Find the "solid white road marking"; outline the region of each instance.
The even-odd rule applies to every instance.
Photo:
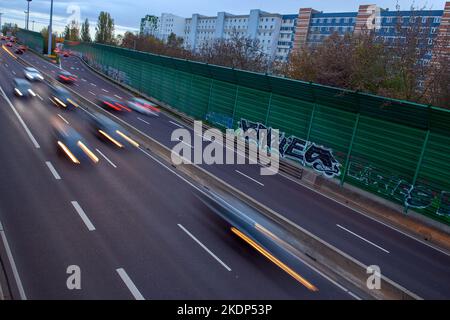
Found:
[[[117,166],[109,159],[98,149],[95,150],[109,163],[109,164],[115,168],[117,168]]]
[[[93,86],[96,87],[97,85],[93,83],[89,83]]]
[[[45,100],[38,94],[35,95],[42,101]]]
[[[27,300],[27,299],[21,280],[14,260],[12,254],[11,250],[4,231],[2,223],[0,221],[0,234],[5,247],[6,253],[13,272],[14,277],[19,291],[20,297],[23,300]]]
[[[114,96],[119,99],[123,99],[123,98],[115,94]]]
[[[109,93],[109,91],[107,90],[102,88],[101,90],[107,93]]]
[[[16,72],[14,70],[12,71],[13,75],[16,75]]]
[[[85,82],[88,81],[86,79],[82,78],[81,80]]]
[[[188,146],[193,149],[194,147],[191,145],[180,139],[178,141]]]
[[[69,125],[69,122],[63,117],[59,114],[57,114],[58,116],[59,117],[67,124]]]
[[[391,253],[389,251],[381,247],[357,234],[345,228],[338,224],[336,224],[336,226],[353,235],[366,242],[370,244],[387,253]]]
[[[8,67],[9,67],[8,64],[5,63],[5,66]]]
[[[125,270],[122,268],[115,269],[135,299],[136,300],[145,300],[145,299],[127,274]]]
[[[47,166],[53,175],[56,180],[61,180],[61,177],[60,176],[50,161],[47,161],[45,162]]]
[[[89,93],[95,96],[96,96],[96,94],[90,91],[89,92]]]
[[[260,182],[245,174],[238,170],[234,170],[238,173],[249,179],[258,184],[262,186],[264,186],[264,184]]]
[[[182,128],[184,127],[179,124],[175,122],[171,121],[169,121],[169,122],[178,127]]]
[[[87,216],[84,211],[78,203],[77,201],[71,201],[71,203],[87,227],[89,231],[93,231],[96,230],[94,226],[90,220]]]
[[[179,227],[198,244],[207,252],[216,260],[226,269],[231,272],[231,268],[229,267],[221,260],[211,251],[202,243],[194,236],[183,226],[180,224],[178,224]]]
[[[137,119],[147,124],[151,124],[150,123],[138,117],[137,118]]]
[[[40,146],[25,123],[22,118],[13,105],[10,100],[7,96],[2,87],[0,87],[0,90],[3,96],[8,103],[11,108],[15,114],[21,124],[25,130],[27,134],[36,148],[40,148]]]

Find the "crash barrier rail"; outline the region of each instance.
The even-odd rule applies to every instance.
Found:
[[[290,245],[306,257],[310,259],[309,263],[340,283],[348,283],[356,287],[373,299],[393,299],[397,300],[412,299],[421,299],[419,296],[402,287],[383,275],[379,275],[380,285],[379,289],[370,289],[367,285],[367,266],[295,224],[266,206],[217,177],[197,165],[182,163],[176,166],[172,164],[172,150],[157,141],[111,113],[93,103],[67,86],[64,86],[88,109],[93,109],[119,123],[131,133],[136,140],[141,144],[141,148],[156,160],[161,162],[165,167],[181,177],[192,183],[201,193],[203,188],[225,194],[239,200],[268,218],[293,236],[289,241]],[[57,82],[51,75],[45,74],[45,79],[51,84]],[[36,67],[19,57],[18,61],[27,66]]]
[[[78,53],[90,65],[117,82],[133,88],[138,92],[151,97],[193,118],[205,120],[218,126],[237,128],[241,125],[258,129],[277,128],[282,134],[283,147],[279,154],[298,166],[309,166],[324,176],[341,180],[341,184],[348,183],[404,206],[405,214],[409,208],[443,223],[450,224],[450,111],[442,108],[423,105],[283,78],[135,51],[106,45],[81,43],[65,43],[66,48]]]

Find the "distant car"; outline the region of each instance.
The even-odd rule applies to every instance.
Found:
[[[14,52],[17,54],[21,55],[25,52],[19,48],[17,48]]]
[[[6,45],[8,47],[12,47],[13,45],[13,43],[11,42],[7,42]]]
[[[117,123],[105,116],[100,114],[96,114],[90,121],[91,127],[95,135],[101,139],[105,141],[113,144],[119,148],[123,148],[128,145],[128,146],[139,147],[138,143],[132,139],[127,131]]]
[[[119,100],[115,98],[108,96],[102,95],[98,97],[98,103],[99,103],[101,107],[115,111],[126,111],[130,112],[131,110],[123,103]]]
[[[24,69],[24,74],[27,79],[31,81],[40,81],[45,79],[37,69],[30,67],[28,67]]]
[[[5,35],[4,37],[3,35],[1,38],[2,41],[5,41],[6,39]]]
[[[26,52],[28,48],[26,47],[28,46],[23,45],[21,45],[17,48],[25,52],[25,50]]]
[[[61,82],[69,84],[74,82],[77,81],[77,77],[69,72],[64,70],[61,71],[57,73],[57,79]]]
[[[66,51],[64,51],[63,54],[64,57],[69,57],[70,55],[70,53]]]
[[[66,110],[72,110],[77,107],[79,107],[77,103],[74,100],[72,96],[69,91],[64,88],[60,86],[51,86],[50,89],[50,100],[57,106],[62,108]]]
[[[155,116],[159,116],[160,110],[157,106],[157,105],[146,100],[141,98],[140,98],[135,97],[130,100],[129,100],[127,104],[129,108],[135,111],[146,115]]]
[[[52,122],[53,134],[58,150],[68,158],[70,159],[73,164],[79,165],[83,162],[91,162],[95,164],[99,162],[99,158],[91,150],[86,142],[78,132],[70,126],[56,118]]]
[[[30,96],[35,97],[36,95],[32,89],[31,83],[25,79],[15,78],[14,81],[14,92],[16,96],[21,97],[28,97]]]

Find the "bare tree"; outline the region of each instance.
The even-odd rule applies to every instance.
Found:
[[[201,46],[197,55],[197,59],[200,61],[212,64],[230,67],[245,70],[260,72],[266,72],[268,68],[268,60],[261,48],[259,41],[244,36],[240,36],[235,30],[228,39],[217,39],[210,42],[206,42]]]

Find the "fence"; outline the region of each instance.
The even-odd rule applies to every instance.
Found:
[[[328,177],[339,179],[342,184],[349,183],[403,205],[406,213],[409,208],[450,225],[450,111],[444,109],[401,101],[299,81],[238,70],[98,44],[66,43],[66,47],[80,54],[87,63],[113,78],[163,102],[195,118],[206,120],[228,127],[277,128],[281,133],[280,154],[303,165],[308,165]]]
[[[17,33],[17,36],[19,40],[23,43],[25,43],[28,47],[32,49],[38,53],[43,53],[44,49],[44,39],[41,33],[29,31],[30,30],[19,29]]]

